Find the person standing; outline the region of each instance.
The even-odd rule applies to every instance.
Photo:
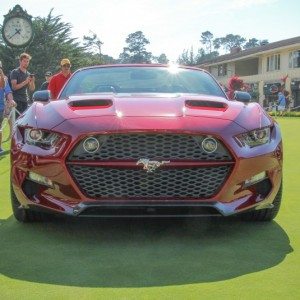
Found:
[[[50,81],[52,77],[52,72],[48,71],[45,73],[45,77],[46,81],[42,83],[41,88],[40,86],[40,90],[48,90],[48,86]]]
[[[4,114],[5,108],[10,108],[16,105],[15,104],[15,103],[12,96],[12,92],[7,79],[4,75],[3,71],[2,70],[2,64],[0,60],[1,71],[0,69],[0,154],[1,156],[4,152],[4,151],[1,146],[2,146],[2,125]],[[3,81],[4,82],[4,86],[2,86]]]
[[[282,88],[280,88],[278,94],[278,106],[279,116],[283,116],[283,114],[286,108],[286,99],[282,91]]]
[[[10,77],[11,85],[13,93],[13,97],[17,105],[17,111],[22,114],[27,108],[30,101],[29,91],[33,92],[35,89],[35,79],[34,75],[29,73],[27,70],[31,59],[30,55],[26,53],[21,53],[19,60],[20,66],[16,69],[12,70]]]
[[[51,99],[56,100],[62,88],[71,75],[71,64],[69,59],[65,58],[60,61],[61,71],[53,76],[50,81],[49,83],[48,90],[50,90],[51,98]]]

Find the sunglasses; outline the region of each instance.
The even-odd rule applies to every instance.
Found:
[[[69,64],[65,64],[61,67],[70,68],[72,66]]]

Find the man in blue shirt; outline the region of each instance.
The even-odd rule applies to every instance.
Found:
[[[14,103],[12,95],[12,92],[7,79],[4,75],[3,71],[2,70],[2,64],[0,60],[1,71],[0,72],[0,82],[4,82],[4,88],[3,86],[2,88],[0,84],[0,156],[4,151],[1,146],[2,144],[2,126],[4,111],[5,109],[6,99],[10,105],[14,106],[15,103]]]
[[[283,116],[283,112],[285,111],[286,107],[286,99],[282,91],[282,89],[280,89],[278,95],[278,106],[279,116]]]

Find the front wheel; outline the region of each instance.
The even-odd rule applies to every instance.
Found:
[[[246,213],[243,213],[241,216],[242,219],[248,221],[270,221],[274,219],[278,213],[280,208],[282,196],[282,182],[276,196],[273,202],[273,207],[268,209],[264,209],[251,211]]]

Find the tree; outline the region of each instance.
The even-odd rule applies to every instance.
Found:
[[[213,44],[213,34],[209,31],[204,31],[206,32],[202,32],[200,42],[205,46],[206,50],[206,52],[210,53],[212,52]]]
[[[219,52],[217,51],[213,51],[209,53],[205,53],[207,52],[202,48],[201,47],[198,51],[198,53],[196,57],[196,64],[200,64],[208,60],[210,60],[219,56]]]
[[[213,45],[215,49],[220,49],[222,45],[223,41],[222,38],[215,38],[213,41]]]
[[[169,61],[165,53],[163,53],[158,56],[157,57],[155,56],[152,57],[152,61],[156,63],[164,64],[168,64]]]
[[[249,41],[245,43],[244,48],[245,49],[253,48],[259,46],[259,42],[258,39],[254,38],[252,38],[248,40]]]
[[[127,38],[126,37],[126,42],[128,46],[123,48],[123,52],[119,55],[120,62],[123,63],[151,63],[152,53],[146,51],[146,46],[150,43],[148,39],[146,39],[142,31],[136,31],[136,32],[129,34]]]
[[[259,42],[259,46],[263,46],[264,45],[269,44],[269,41],[266,39],[261,40]]]
[[[192,46],[190,49],[184,49],[181,55],[178,57],[177,62],[178,64],[185,65],[189,65],[191,66],[196,64],[197,60],[196,56],[194,55],[194,51]]]
[[[190,50],[184,50],[177,60],[177,63],[183,65],[187,65],[191,66],[196,65],[203,63],[203,62],[214,58],[220,55],[219,54],[217,51],[212,51],[211,53],[207,53],[205,49],[203,48],[199,48],[197,53],[195,55],[193,48],[192,46]]]
[[[84,35],[83,38],[83,42],[84,48],[86,52],[84,53],[86,66],[96,65],[103,64],[113,64],[117,62],[117,60],[110,56],[102,53],[102,45],[104,44],[97,35],[97,34],[90,30],[90,35]]]
[[[72,64],[72,68],[76,69],[84,64],[83,59],[84,48],[80,46],[80,45],[76,38],[71,38],[71,31],[72,27],[70,23],[65,23],[61,20],[61,16],[53,16],[52,13],[53,9],[52,8],[46,18],[40,17],[35,18],[34,23],[35,36],[33,42],[29,45],[28,51],[32,56],[32,62],[31,66],[37,74],[41,74],[43,75],[46,70],[57,71],[59,70],[59,63],[61,59],[65,57],[69,58]]]
[[[102,58],[102,53],[101,48],[102,50],[102,45],[104,44],[94,32],[90,31],[91,35],[92,36],[83,36],[84,45],[86,49],[93,51],[91,52],[96,51],[98,58],[98,63],[100,64],[104,62]]]
[[[236,47],[242,48],[243,43],[247,40],[239,35],[229,34],[228,34],[224,37],[214,39],[213,43],[215,48],[218,49],[221,47],[225,49],[227,51],[225,52],[229,52],[234,48],[238,48]]]

